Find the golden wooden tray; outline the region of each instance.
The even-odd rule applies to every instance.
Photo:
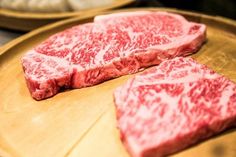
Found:
[[[76,89],[60,93],[53,97],[42,101],[36,101],[32,99],[26,86],[20,61],[20,57],[27,51],[51,35],[68,27],[93,20],[93,15],[85,15],[87,16],[73,18],[62,21],[40,28],[25,35],[9,43],[1,48],[0,53],[0,84],[1,88],[0,97],[0,156],[3,157],[129,157],[119,138],[119,133],[116,127],[115,110],[113,100],[112,93],[116,87],[124,83],[131,75],[122,77],[108,81],[92,87],[80,89]],[[190,20],[207,24],[207,42],[198,53],[192,56],[198,61],[206,64],[213,69],[236,82],[236,22],[231,20],[219,17],[215,17],[194,13],[170,9],[151,8],[146,10],[164,10],[176,13],[182,14]],[[229,157],[235,157],[236,153],[236,131],[233,129],[183,151],[172,156],[177,157],[216,157],[220,156]],[[129,9],[106,12],[109,13],[127,11],[145,10],[143,9]]]
[[[92,9],[83,10],[81,11],[57,13],[41,13],[23,12],[11,10],[0,8],[0,27],[17,30],[25,31],[29,31],[44,25],[57,21],[77,16],[84,16],[84,15],[93,13],[96,14],[103,11],[119,8],[128,5],[132,4],[135,0],[115,0],[112,4]]]

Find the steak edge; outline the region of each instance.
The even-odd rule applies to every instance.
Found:
[[[27,85],[32,96],[37,100],[45,99],[54,95],[62,89],[73,88],[80,88],[95,85],[104,81],[124,75],[135,73],[143,68],[158,64],[167,59],[173,58],[177,56],[185,56],[193,53],[197,51],[206,39],[206,25],[189,22],[182,16],[175,14],[163,12],[154,12],[142,11],[140,12],[130,12],[96,16],[94,22],[80,25],[67,29],[52,36],[25,54],[22,58],[22,64]]]
[[[192,145],[202,141],[227,129],[236,126],[236,84],[223,76],[218,74],[207,67],[198,63],[191,58],[177,57],[163,62],[158,66],[151,68],[129,80],[127,83],[117,88],[114,94],[114,100],[116,105],[118,126],[121,134],[121,138],[129,153],[134,157],[159,157],[166,156],[179,151]]]

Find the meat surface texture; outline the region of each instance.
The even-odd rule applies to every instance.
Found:
[[[97,16],[92,23],[88,23],[72,27],[49,37],[49,38],[25,54],[22,58],[22,63],[27,84],[32,97],[38,100],[53,96],[62,89],[69,88],[78,88],[90,86],[97,84],[109,79],[137,72],[141,69],[149,66],[156,65],[164,60],[179,56],[185,56],[197,51],[206,39],[206,25],[189,22],[182,16],[165,12],[156,12],[140,11],[138,12],[128,12]]]
[[[118,127],[120,130],[122,140],[127,149],[133,157],[160,157],[172,154],[223,131],[228,128],[236,126],[236,84],[223,76],[216,73],[205,66],[198,63],[191,58],[176,57],[176,58],[162,62],[159,66],[154,67],[131,79],[127,83],[122,86],[117,88],[114,94],[115,102],[117,110]]]

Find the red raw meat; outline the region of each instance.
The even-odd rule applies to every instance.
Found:
[[[119,13],[99,16],[95,17],[94,22],[76,26],[56,34],[50,37],[45,41],[25,54],[22,59],[22,63],[28,88],[33,98],[40,100],[54,95],[64,88],[78,88],[95,85],[109,79],[137,72],[142,68],[158,64],[164,60],[178,56],[185,56],[197,51],[206,39],[206,25],[189,22],[186,19],[179,15],[163,12],[153,12],[143,11],[141,12],[135,12]]]
[[[216,73],[205,66],[198,63],[190,58],[177,57],[163,62],[158,66],[154,67],[131,79],[125,84],[117,89],[114,94],[117,111],[118,126],[120,130],[122,140],[132,157],[160,157],[172,154],[223,131],[228,128],[236,126],[236,84],[223,76]]]

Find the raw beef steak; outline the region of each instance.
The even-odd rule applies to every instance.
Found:
[[[22,59],[22,63],[25,74],[26,81],[32,97],[38,100],[46,98],[55,95],[62,88],[78,88],[95,85],[106,80],[128,74],[134,73],[145,67],[159,64],[161,61],[178,56],[184,56],[196,52],[205,40],[206,36],[206,25],[189,22],[179,15],[163,12],[146,12],[133,12],[96,16],[94,22],[76,26],[54,35],[50,37],[45,41],[24,55]]]
[[[218,133],[230,127],[236,126],[236,84],[232,82],[228,79],[189,58],[178,57],[173,59],[162,62],[159,66],[154,67],[131,79],[125,84],[117,89],[114,94],[117,111],[118,126],[120,130],[122,140],[130,154],[134,157],[159,157],[168,155],[178,151]]]

